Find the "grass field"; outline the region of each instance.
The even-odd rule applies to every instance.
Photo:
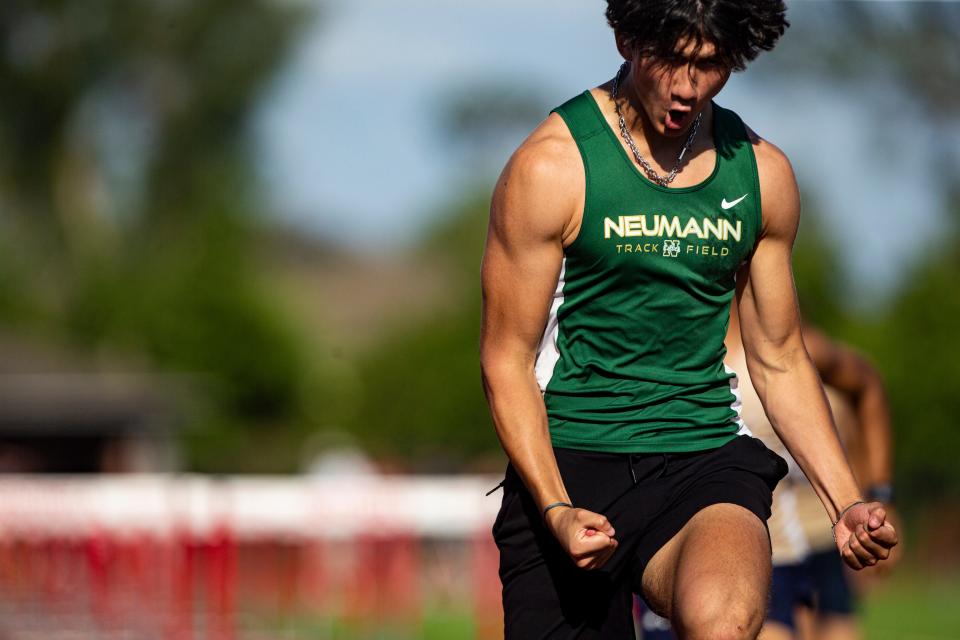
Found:
[[[889,583],[879,587],[863,601],[861,610],[866,640],[960,640],[960,577],[948,578],[926,577],[917,573],[895,575]]]

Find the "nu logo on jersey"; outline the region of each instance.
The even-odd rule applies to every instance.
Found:
[[[666,257],[677,257],[680,252],[680,241],[675,239],[669,239],[663,241],[663,251],[662,255]]]

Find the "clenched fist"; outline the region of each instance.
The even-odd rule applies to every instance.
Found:
[[[561,507],[552,509],[546,513],[546,523],[548,528],[577,566],[583,569],[596,569],[601,567],[611,558],[619,543],[614,537],[615,529],[605,516],[580,508]]]
[[[855,504],[847,510],[834,527],[834,537],[839,551],[844,562],[855,570],[874,565],[890,556],[890,551],[900,540],[895,528],[886,520],[886,512],[881,502]]]

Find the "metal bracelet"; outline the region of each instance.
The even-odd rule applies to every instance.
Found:
[[[857,500],[846,507],[838,514],[836,522],[832,523],[832,528],[834,528],[840,521],[845,513],[851,508],[859,504],[866,504],[865,500]]]

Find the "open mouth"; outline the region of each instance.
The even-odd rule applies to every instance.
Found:
[[[681,128],[685,125],[690,114],[690,111],[678,109],[669,109],[667,113],[666,124],[669,129],[677,129]]]

